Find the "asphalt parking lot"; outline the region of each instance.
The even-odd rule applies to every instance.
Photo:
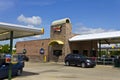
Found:
[[[20,76],[15,77],[11,80],[120,80],[120,68],[115,68],[112,66],[97,65],[95,68],[85,68],[70,66],[71,67],[67,66],[64,66],[64,63],[59,63],[51,62],[47,63],[33,62],[26,62],[26,66],[25,66],[23,74]]]

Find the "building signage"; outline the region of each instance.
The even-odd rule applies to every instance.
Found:
[[[61,32],[61,30],[62,26],[60,25],[58,26],[54,26],[53,28],[54,32]]]
[[[11,55],[10,54],[6,54],[5,59],[6,64],[7,63],[11,63]]]
[[[23,54],[26,54],[27,52],[27,50],[25,49],[23,49]]]
[[[45,53],[44,48],[41,48],[40,50],[40,54],[44,54]]]
[[[17,64],[18,62],[18,55],[17,54],[13,54],[11,60],[12,65],[13,64]]]

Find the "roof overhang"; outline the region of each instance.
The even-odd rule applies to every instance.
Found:
[[[101,40],[102,43],[107,43],[105,42],[114,43],[120,43],[120,31],[112,31],[114,32],[110,32],[96,33],[92,34],[78,35],[73,37],[69,39],[70,42],[79,41],[83,41],[96,40]]]
[[[6,40],[10,39],[10,31],[13,31],[13,38],[15,39],[16,38],[25,37],[37,35],[44,34],[44,29],[42,28],[32,28],[34,27],[30,28],[26,26],[19,25],[6,23],[0,22],[0,40]]]
[[[49,45],[53,45],[57,43],[57,44],[62,45],[65,43],[59,40],[51,40],[53,41],[49,42]]]

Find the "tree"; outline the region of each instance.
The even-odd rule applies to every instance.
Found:
[[[0,53],[9,53],[10,52],[10,48],[9,44],[4,44],[6,45],[0,45],[1,46]]]

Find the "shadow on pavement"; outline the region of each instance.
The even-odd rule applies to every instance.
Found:
[[[44,70],[46,71],[41,71],[40,74],[53,72],[58,72],[58,70]]]
[[[17,77],[22,77],[26,76],[39,75],[39,73],[32,72],[24,71],[23,71],[22,75],[18,76],[14,76],[12,77],[13,79]],[[8,80],[8,78],[2,78],[4,79],[0,79],[1,80]]]
[[[21,76],[21,77],[24,76],[28,76],[35,75],[39,75],[39,73],[31,72],[25,71],[24,70]]]

